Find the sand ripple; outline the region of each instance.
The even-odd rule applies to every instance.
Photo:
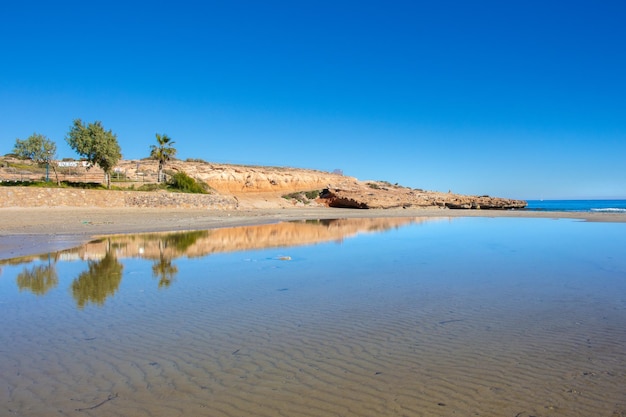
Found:
[[[589,294],[584,288],[560,288],[558,292],[533,292],[533,286],[501,285],[489,276],[463,284],[443,277],[429,278],[427,269],[419,273],[396,270],[373,277],[321,274],[305,262],[279,263],[259,255],[256,263],[241,259],[231,272],[220,272],[221,264],[201,260],[182,270],[175,285],[159,291],[149,272],[129,263],[118,294],[100,307],[75,308],[61,289],[42,298],[0,299],[6,316],[0,334],[0,415],[30,416],[280,416],[621,416],[626,415],[626,307],[622,281],[615,280],[616,287]]]

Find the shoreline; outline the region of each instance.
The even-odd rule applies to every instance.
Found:
[[[181,209],[102,208],[48,207],[32,208],[0,208],[0,260],[40,254],[76,247],[100,236],[108,235],[175,231],[198,230],[274,223],[286,221],[349,218],[440,217],[448,218],[467,217],[569,219],[593,222],[626,222],[626,213],[558,212],[514,210],[461,210],[439,209],[345,209],[320,207],[235,210]]]

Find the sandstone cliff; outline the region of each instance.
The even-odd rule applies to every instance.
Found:
[[[469,209],[510,209],[523,208],[527,205],[525,201],[485,196],[472,196],[419,190],[398,186],[393,186],[379,182],[357,182],[350,187],[344,188],[329,188],[322,191],[321,197],[330,207],[338,207],[368,209],[409,208],[428,208]]]
[[[470,196],[409,188],[378,181],[364,181],[348,176],[316,170],[279,167],[248,166],[210,163],[198,160],[174,160],[166,165],[166,172],[183,172],[210,185],[214,199],[201,198],[196,202],[187,197],[184,202],[171,199],[127,196],[123,199],[126,206],[163,206],[162,202],[168,202],[167,206],[178,205],[202,207],[219,197],[221,206],[240,208],[269,208],[303,206],[324,206],[367,209],[406,208],[415,207],[451,209],[505,209],[522,208],[527,205],[524,201],[484,196]],[[122,188],[156,182],[158,165],[156,161],[145,159],[120,161],[113,175],[114,185]],[[81,164],[70,167],[58,167],[57,172],[61,181],[87,182],[104,181],[103,173],[96,166],[87,171]],[[18,171],[5,159],[0,170],[0,180],[21,180],[25,178],[42,179],[42,170],[33,166],[31,171],[22,161]],[[4,206],[25,205],[28,198],[18,201],[5,201]],[[52,196],[39,198],[40,203],[55,201]]]
[[[215,192],[235,195],[243,206],[259,207],[261,203],[266,202],[264,208],[274,203],[285,207],[285,201],[280,201],[284,195],[306,191],[319,190],[319,198],[293,197],[289,205],[321,204],[333,207],[375,209],[420,207],[429,208],[435,207],[455,209],[507,209],[522,208],[526,206],[525,201],[485,196],[470,196],[413,189],[378,181],[362,181],[355,178],[321,171],[291,168],[229,165],[200,162],[189,162],[177,161],[170,164],[169,169],[176,171],[183,171],[206,182]],[[149,161],[142,161],[143,165],[152,163],[156,173],[156,163]]]

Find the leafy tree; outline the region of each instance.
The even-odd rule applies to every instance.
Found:
[[[159,164],[158,167],[158,177],[157,181],[161,183],[163,176],[163,170],[165,165],[170,159],[174,157],[176,153],[176,149],[172,145],[175,143],[169,136],[156,133],[156,138],[158,145],[151,145],[151,158],[157,160]]]
[[[13,151],[19,158],[25,159],[29,159],[40,165],[52,166],[58,184],[59,180],[55,165],[53,161],[56,155],[56,144],[45,136],[37,133],[34,133],[25,140],[16,139]]]
[[[110,188],[110,173],[114,167],[121,158],[121,149],[117,141],[117,136],[110,130],[106,131],[99,120],[86,126],[82,123],[81,119],[76,119],[67,135],[66,140],[69,146],[88,161],[90,165],[97,165],[104,171],[107,187]]]

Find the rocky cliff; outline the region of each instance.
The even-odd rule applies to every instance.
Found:
[[[472,196],[419,190],[398,186],[393,186],[379,182],[357,182],[348,188],[329,188],[322,191],[321,198],[329,207],[339,207],[365,209],[414,208],[482,209],[510,209],[523,208],[527,205],[525,201],[485,196]]]
[[[270,208],[314,205],[347,208],[372,209],[402,208],[483,209],[507,209],[522,208],[527,205],[524,201],[485,196],[470,196],[409,188],[378,181],[364,181],[348,176],[316,170],[278,167],[248,166],[210,163],[198,160],[174,160],[166,165],[166,173],[183,172],[210,185],[213,197],[223,197],[219,204],[239,208]],[[156,160],[121,160],[115,169],[113,185],[121,188],[156,182],[158,166]],[[69,168],[58,167],[59,180],[65,181],[99,181],[104,178],[103,173],[96,166],[87,171],[81,164]],[[5,158],[0,169],[0,180],[11,180],[28,178],[28,168],[22,160],[19,171],[15,170]],[[148,196],[141,196],[139,203],[127,196],[124,201],[125,206],[149,206],[152,199]],[[5,201],[4,206],[23,205],[27,199],[19,201]],[[41,169],[33,166],[33,179],[41,179]],[[207,203],[186,201],[180,203],[189,206],[202,206]],[[163,206],[165,199],[160,195],[157,206]],[[52,201],[52,197],[38,199]],[[169,206],[177,204],[174,200]]]
[[[473,209],[512,209],[526,207],[526,201],[486,196],[471,196],[413,189],[378,181],[362,181],[355,178],[321,171],[292,168],[245,166],[176,161],[168,167],[174,171],[183,171],[206,182],[217,192],[236,195],[243,204],[247,202],[254,205],[252,200],[263,201],[275,200],[285,195],[316,190],[320,191],[316,199],[294,195],[291,199],[291,205],[321,204],[333,207],[371,209],[422,207],[426,208]],[[254,196],[253,200],[245,197]]]

